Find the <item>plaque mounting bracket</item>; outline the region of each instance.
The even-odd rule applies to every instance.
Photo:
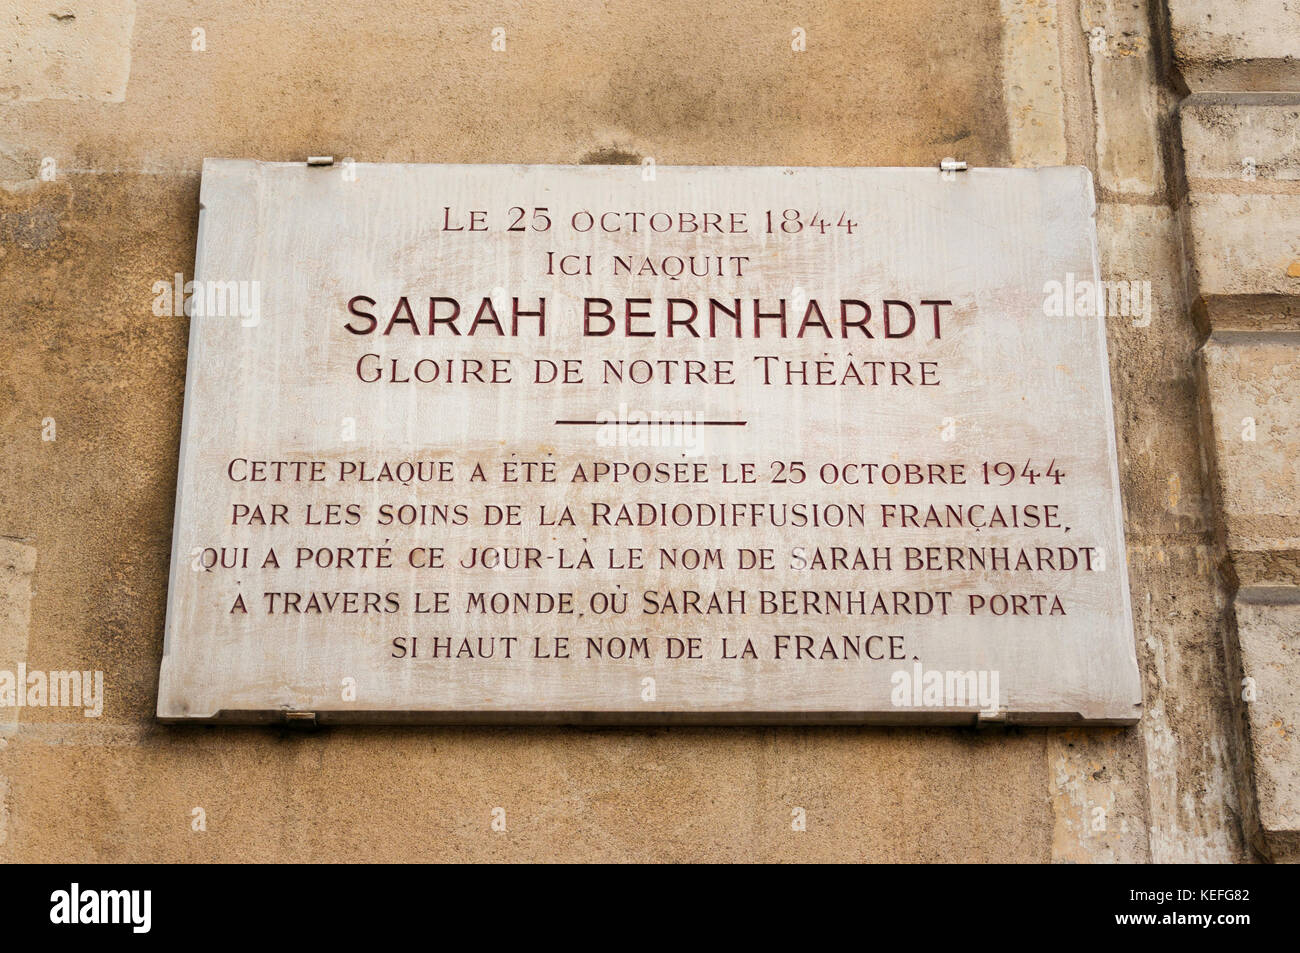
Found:
[[[286,725],[290,727],[304,729],[312,729],[318,727],[317,716],[315,712],[311,711],[295,711],[287,710],[283,712]]]
[[[965,160],[959,160],[952,157],[946,157],[941,160],[939,167],[942,172],[964,172],[969,170]]]
[[[307,166],[332,166],[334,163],[334,156],[308,156],[306,162]]]

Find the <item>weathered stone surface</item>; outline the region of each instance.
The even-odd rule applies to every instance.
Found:
[[[0,115],[0,140],[31,145],[66,168],[198,174],[204,156],[244,156],[293,162],[318,153],[373,162],[636,162],[647,155],[664,164],[931,165],[954,153],[976,165],[1003,165],[1007,159],[1007,121],[999,75],[999,1],[981,0],[955,7],[890,0],[876,4],[800,2],[757,12],[725,0],[683,3],[665,9],[639,0],[611,0],[588,23],[567,0],[503,0],[486,11],[477,4],[449,4],[435,10],[420,0],[403,0],[386,6],[381,30],[371,6],[297,0],[251,11],[246,0],[210,0],[199,11],[165,0],[136,0],[129,95],[111,113],[88,103],[41,101]],[[493,28],[505,29],[506,50],[493,52]],[[807,37],[804,53],[791,49],[796,27]],[[205,50],[192,49],[195,28],[205,30]]]
[[[1222,493],[1222,512],[1229,550],[1260,554],[1285,553],[1300,550],[1300,333],[1215,332],[1203,347],[1205,383],[1212,420],[1217,467]],[[1246,579],[1248,584],[1263,584],[1264,579]]]
[[[1300,8],[1295,0],[1232,0],[1226,3],[1215,0],[1167,0],[1176,64],[1188,85],[1194,90],[1300,90]]]
[[[36,548],[23,542],[0,537],[0,669],[15,673],[17,665],[27,660],[32,578],[36,564]],[[0,735],[11,733],[17,726],[19,708],[5,706],[0,708]],[[0,838],[4,833],[0,825]]]
[[[1120,731],[1091,733],[1076,729],[1051,730],[1048,737],[1049,779],[1055,825],[1052,842],[1052,863],[1115,863],[1124,858],[1148,858],[1148,831],[1143,822],[1142,811],[1133,799],[1135,789],[1141,786],[1144,764],[1134,740]]]
[[[1300,589],[1243,589],[1235,601],[1244,685],[1242,691],[1249,724],[1260,825],[1279,859],[1300,860],[1300,744]]]
[[[1238,854],[1241,835],[1233,818],[1240,810],[1235,724],[1225,666],[1225,640],[1232,635],[1227,629],[1215,556],[1206,536],[1151,534],[1130,549],[1135,619],[1144,684],[1143,735],[1148,794],[1150,859],[1157,863],[1221,862]]]
[[[1164,188],[1165,179],[1158,119],[1160,108],[1160,89],[1152,82],[1156,61],[1150,34],[1150,24],[1141,6],[1122,0],[1086,0],[1080,7],[1081,24],[1087,37],[1097,134],[1098,184],[1109,192],[1150,196]]]
[[[1063,165],[1068,161],[1065,125],[1064,96],[1059,35],[1059,14],[1055,0],[1000,0],[1003,19],[1002,58],[1011,164],[1018,166],[1040,166]]]
[[[1180,115],[1189,198],[1188,227],[1201,311],[1212,328],[1300,330],[1300,142],[1294,132],[1300,125],[1300,97],[1292,94],[1244,95],[1203,94],[1191,97],[1181,106]]]
[[[1123,750],[1104,744],[1094,733],[1062,732],[1070,740],[1052,748],[1062,756],[1052,764],[1057,823],[1054,847],[1062,859],[1143,856],[1125,847],[1135,835],[1146,841],[1148,858],[1160,862],[1222,862],[1240,850],[1235,829],[1239,804],[1234,735],[1237,723],[1225,690],[1224,651],[1227,633],[1219,595],[1221,582],[1212,540],[1213,500],[1207,489],[1200,429],[1197,374],[1200,336],[1189,319],[1186,266],[1181,254],[1181,221],[1171,210],[1158,204],[1116,202],[1099,205],[1098,225],[1103,275],[1112,280],[1150,281],[1151,318],[1112,314],[1106,322],[1112,363],[1130,575],[1144,696],[1142,728],[1148,820],[1141,831],[1136,812],[1125,809],[1126,792],[1115,790],[1115,778],[1123,775]],[[1091,824],[1098,806],[1106,810],[1104,831],[1094,830]],[[1101,767],[1080,771],[1079,763]]]
[[[84,100],[121,103],[125,97],[131,67],[131,42],[135,18],[135,0],[74,0],[56,4],[33,0],[0,0],[0,23],[5,24],[0,36],[0,58],[4,63],[4,74],[0,82],[0,101]]]
[[[351,727],[313,734],[215,726],[117,734],[76,724],[33,727],[0,752],[0,775],[11,779],[9,841],[0,856],[11,862],[268,862],[715,861],[1050,862],[1052,819],[1045,732],[898,728],[679,728],[628,730],[449,728],[430,730]],[[504,809],[505,831],[492,830],[494,808]],[[803,808],[806,830],[792,829],[794,808]],[[203,809],[206,829],[194,830],[195,808]]]
[[[1220,493],[1219,514],[1233,574],[1244,587],[1236,602],[1236,631],[1229,641],[1225,660],[1242,667],[1247,682],[1236,687],[1248,715],[1249,732],[1239,727],[1234,745],[1245,750],[1248,732],[1254,757],[1237,760],[1241,789],[1255,791],[1245,824],[1274,860],[1296,859],[1298,843],[1294,737],[1296,716],[1296,590],[1257,588],[1300,585],[1300,157],[1300,96],[1284,93],[1200,93],[1181,103],[1180,122],[1188,194],[1188,240],[1199,298],[1197,320],[1214,331],[1201,352],[1207,426],[1215,444],[1212,463]],[[1266,19],[1289,5],[1251,3],[1214,7],[1216,38],[1205,31],[1193,42],[1177,26],[1191,8],[1210,4],[1171,3],[1177,55],[1189,82],[1217,89],[1296,89],[1293,57],[1268,53],[1300,36],[1300,16],[1292,10],[1280,25]],[[1253,18],[1251,27],[1278,30],[1266,40],[1257,32],[1224,35],[1245,25],[1242,16]]]
[[[1212,193],[1201,190],[1191,194],[1188,216],[1196,286],[1209,315],[1210,326],[1231,328],[1252,327],[1286,329],[1293,326],[1300,275],[1300,193],[1271,194],[1219,192]]]
[[[1185,169],[1192,191],[1235,188],[1245,192],[1289,191],[1283,184],[1300,181],[1300,144],[1295,133],[1300,126],[1300,94],[1257,94],[1219,95],[1206,93],[1191,96],[1179,106]]]
[[[1099,206],[1098,227],[1103,277],[1112,281],[1145,284],[1149,289],[1149,313],[1107,316],[1109,347],[1114,368],[1120,462],[1125,474],[1123,498],[1126,512],[1126,528],[1131,540],[1143,540],[1151,534],[1202,534],[1212,526],[1200,478],[1202,459],[1198,446],[1197,351],[1200,341],[1194,326],[1187,319],[1187,293],[1184,265],[1176,250],[1181,225],[1169,208],[1157,205],[1104,203]]]

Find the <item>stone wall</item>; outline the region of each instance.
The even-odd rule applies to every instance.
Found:
[[[0,0],[0,308],[18,328],[0,366],[0,666],[105,671],[107,704],[96,720],[53,709],[7,710],[0,719],[0,858],[17,861],[612,859],[683,860],[1237,861],[1289,856],[1297,826],[1297,627],[1297,295],[1300,291],[1300,154],[1295,140],[1300,30],[1295,1],[982,0],[947,5],[900,2],[562,2],[171,4],[153,0]],[[152,315],[152,283],[193,271],[199,169],[205,155],[297,161],[318,153],[367,161],[717,164],[934,166],[946,155],[984,166],[1087,165],[1096,175],[1104,277],[1152,283],[1151,319],[1111,318],[1109,336],[1138,649],[1146,696],[1143,723],[1131,729],[484,729],[333,728],[317,732],[160,726],[154,721],[185,367],[186,320]],[[505,28],[506,51],[491,51],[493,28]],[[492,830],[493,809],[505,809],[506,831]],[[806,811],[807,830],[791,829],[794,809]]]
[[[1300,518],[1300,2],[1253,0],[1231,4],[1169,0],[1175,64],[1191,93],[1179,107],[1186,185],[1184,224],[1192,274],[1195,320],[1206,339],[1200,354],[1206,447],[1216,503],[1216,549],[1237,591],[1232,605],[1237,641],[1229,640],[1230,675],[1241,718],[1247,834],[1260,854],[1280,861],[1300,858]]]

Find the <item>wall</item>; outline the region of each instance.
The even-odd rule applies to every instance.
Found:
[[[1186,176],[1182,210],[1195,293],[1193,318],[1206,338],[1200,357],[1205,439],[1216,506],[1215,549],[1236,592],[1230,611],[1228,661],[1241,726],[1240,745],[1247,836],[1263,857],[1294,862],[1300,858],[1300,525],[1300,2],[1249,0],[1228,5],[1169,0],[1174,56],[1191,92],[1178,113]]]
[[[973,0],[967,3],[805,2],[352,4],[0,0],[0,310],[17,328],[0,364],[0,665],[104,670],[108,703],[97,720],[50,708],[0,711],[0,858],[18,861],[221,860],[660,860],[1245,861],[1280,853],[1296,821],[1296,607],[1280,587],[1295,586],[1295,401],[1296,278],[1276,270],[1296,249],[1297,149],[1286,98],[1244,103],[1255,82],[1295,90],[1296,65],[1275,31],[1196,18],[1198,9],[1225,4],[1099,0]],[[153,316],[152,282],[192,273],[200,164],[206,155],[302,161],[310,153],[372,161],[723,164],[932,166],[948,155],[986,166],[1084,164],[1096,173],[1104,276],[1152,282],[1155,306],[1149,326],[1112,320],[1109,336],[1145,716],[1135,729],[330,729],[314,732],[158,726],[154,721],[187,340],[186,320]],[[1264,434],[1244,453],[1230,435],[1251,399]],[[1232,179],[1247,143],[1258,161],[1249,189]],[[1239,699],[1243,658],[1267,703]],[[1244,5],[1277,9],[1296,37],[1294,0]],[[1232,596],[1247,563],[1255,601]],[[507,51],[491,52],[491,30],[505,27]],[[807,811],[807,831],[791,831],[792,808]],[[493,808],[505,808],[507,831],[490,830]],[[807,51],[791,50],[793,29],[806,30]]]

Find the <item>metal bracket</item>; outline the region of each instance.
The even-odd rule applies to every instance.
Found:
[[[315,712],[301,711],[285,711],[284,714],[285,723],[290,727],[308,729],[317,727],[317,717]]]
[[[307,166],[332,166],[334,163],[334,156],[308,156],[306,162]]]
[[[968,170],[966,161],[957,159],[950,157],[946,157],[941,160],[939,168],[944,172],[963,172]]]

